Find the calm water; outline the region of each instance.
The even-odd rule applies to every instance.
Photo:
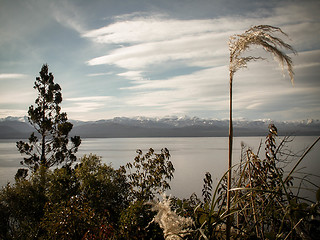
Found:
[[[102,157],[103,163],[111,163],[114,168],[124,165],[128,162],[132,162],[136,154],[136,149],[140,149],[144,152],[151,148],[158,152],[165,147],[169,149],[171,156],[171,160],[176,170],[174,174],[174,178],[171,182],[171,191],[168,192],[179,197],[188,197],[194,192],[200,197],[205,172],[211,172],[214,181],[218,180],[227,169],[227,164],[228,138],[222,137],[215,137],[203,138],[121,138],[83,139],[77,156],[80,157],[86,154],[93,153]],[[0,185],[2,186],[9,182],[13,182],[14,176],[19,167],[19,163],[22,157],[18,152],[15,145],[16,140],[0,140]],[[301,171],[317,174],[320,172],[320,143],[318,143],[303,161],[300,167],[304,167]],[[233,159],[234,163],[239,162],[241,150],[241,141],[255,150],[257,150],[261,140],[264,142],[265,137],[240,137],[234,139]],[[296,152],[301,151],[312,144],[316,137],[297,137],[289,144],[289,148]],[[316,184],[320,185],[320,179],[312,179]],[[264,150],[264,144],[261,149]]]

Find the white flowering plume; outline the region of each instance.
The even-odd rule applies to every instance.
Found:
[[[285,64],[287,66],[287,70],[291,80],[292,84],[294,84],[294,75],[292,65],[292,59],[282,51],[280,50],[281,48],[289,50],[296,54],[296,51],[290,45],[286,43],[281,39],[272,34],[277,32],[283,35],[288,36],[280,28],[267,25],[260,25],[252,27],[244,33],[240,35],[235,35],[230,37],[229,43],[230,59],[230,63],[229,70],[232,75],[239,69],[248,67],[246,62],[260,60],[264,59],[260,57],[241,57],[242,53],[246,51],[251,45],[255,45],[262,46],[265,51],[271,53],[279,63],[283,70]]]
[[[153,221],[159,224],[163,231],[165,239],[168,240],[176,240],[181,239],[185,236],[190,232],[190,228],[193,224],[193,220],[189,217],[188,218],[177,215],[175,211],[172,211],[170,206],[171,202],[170,197],[168,197],[164,194],[162,195],[163,199],[164,200],[154,203],[152,209],[153,211],[157,211],[157,215],[154,217]]]

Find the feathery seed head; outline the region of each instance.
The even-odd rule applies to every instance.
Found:
[[[261,25],[252,27],[244,33],[239,35],[234,35],[229,38],[229,42],[230,60],[229,70],[232,75],[239,69],[247,67],[247,63],[251,61],[264,60],[264,58],[251,56],[247,57],[241,57],[242,53],[246,51],[250,46],[254,45],[261,46],[267,52],[271,53],[279,63],[283,70],[285,64],[287,66],[287,70],[291,80],[293,86],[294,84],[294,76],[292,59],[282,51],[279,49],[284,49],[289,50],[296,54],[296,52],[291,45],[287,44],[281,39],[273,35],[273,33],[280,33],[283,35],[288,36],[279,27],[275,27],[267,25]]]
[[[170,206],[171,202],[170,197],[168,197],[164,194],[162,195],[163,199],[163,200],[159,202],[154,203],[152,209],[152,210],[157,212],[157,214],[154,218],[153,221],[159,224],[163,231],[166,240],[172,240],[181,239],[181,237],[183,237],[187,235],[190,230],[189,227],[192,226],[193,222],[192,218],[187,218],[177,215],[175,211],[172,211]]]

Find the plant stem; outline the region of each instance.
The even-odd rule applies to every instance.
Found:
[[[230,71],[229,94],[229,141],[228,162],[228,173],[227,192],[227,213],[226,232],[226,239],[229,240],[230,238],[230,230],[231,226],[230,217],[229,212],[230,214],[230,194],[231,184],[231,180],[232,158],[232,150],[233,136],[233,132],[232,113],[232,89],[233,73],[234,72]]]
[[[307,154],[314,146],[320,139],[320,135],[309,148],[304,153],[300,158],[293,168],[292,169],[284,181],[285,184],[289,179],[289,178],[293,172],[294,172],[297,167]]]

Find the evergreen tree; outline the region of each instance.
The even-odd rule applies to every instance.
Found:
[[[66,112],[61,112],[60,105],[62,101],[61,86],[54,82],[54,77],[52,73],[48,73],[48,65],[44,64],[41,69],[40,73],[40,77],[37,77],[33,87],[38,91],[38,96],[35,101],[35,105],[30,105],[28,112],[28,119],[30,123],[35,129],[37,133],[32,133],[27,142],[20,141],[16,144],[20,153],[26,155],[21,163],[23,165],[35,172],[40,166],[47,168],[61,164],[69,165],[76,160],[75,152],[76,153],[81,142],[80,136],[71,137],[71,144],[69,144],[69,134],[72,129],[73,124],[68,121]],[[27,169],[19,169],[16,177],[25,177],[27,173]]]

